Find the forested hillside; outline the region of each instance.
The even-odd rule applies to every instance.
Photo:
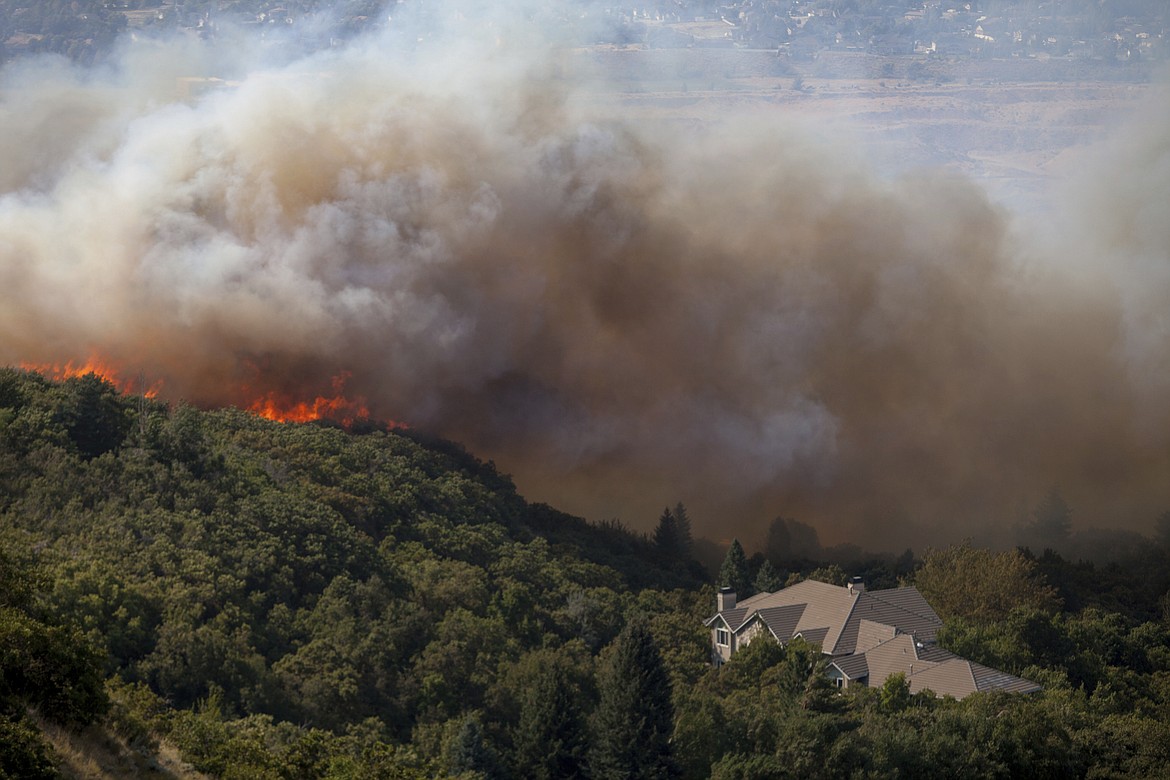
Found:
[[[930,554],[914,575],[947,620],[946,639],[958,653],[1043,683],[1045,692],[1032,696],[976,695],[958,703],[910,693],[898,678],[879,689],[842,694],[829,686],[815,647],[757,642],[717,671],[709,667],[706,629],[715,591],[688,555],[675,510],[666,512],[654,539],[614,523],[593,524],[523,500],[507,478],[454,445],[365,421],[349,431],[327,424],[279,424],[235,410],[204,411],[123,395],[94,374],[55,383],[25,371],[2,369],[0,390],[0,777],[53,777],[60,760],[44,736],[53,724],[89,732],[147,758],[172,745],[193,770],[223,778],[530,777],[987,777],[1166,776],[1170,771],[1170,630],[1165,608],[1166,549],[1152,545],[1139,570],[1105,572],[1059,559],[957,548]],[[735,563],[752,581],[804,576],[794,563],[757,560]],[[823,567],[815,576],[833,578],[842,570]]]

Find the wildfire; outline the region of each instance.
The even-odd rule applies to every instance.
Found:
[[[281,422],[309,422],[322,419],[335,420],[349,426],[357,419],[369,417],[369,411],[364,398],[359,397],[351,399],[344,395],[344,387],[352,373],[343,372],[332,379],[334,393],[332,397],[317,396],[313,401],[295,401],[286,394],[275,391],[269,391],[247,406],[247,410],[264,418]]]
[[[255,387],[258,382],[241,386],[238,397],[245,399],[241,405],[245,410],[272,421],[302,423],[325,419],[336,421],[347,426],[370,416],[365,397],[349,398],[344,393],[345,385],[352,375],[349,371],[344,371],[332,378],[333,395],[329,397],[321,395],[310,401],[296,399],[292,394],[275,390],[265,390]],[[158,381],[149,386],[141,375],[133,379],[125,379],[125,373],[107,359],[93,353],[85,360],[62,363],[44,363],[20,362],[20,368],[38,373],[57,381],[93,374],[111,383],[122,393],[138,393],[148,398],[155,398],[160,394],[164,382]],[[397,427],[398,423],[390,423],[390,427]]]
[[[122,393],[138,392],[148,398],[156,398],[160,392],[163,384],[160,380],[148,386],[142,375],[135,379],[125,379],[113,365],[99,356],[91,354],[85,361],[60,363],[39,363],[23,362],[19,364],[21,369],[38,373],[53,380],[63,380],[93,374],[111,383]]]

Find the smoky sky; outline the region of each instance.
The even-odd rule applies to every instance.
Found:
[[[231,44],[232,75],[218,88],[183,97],[175,84],[225,58],[212,44],[132,44],[99,72],[81,72],[53,59],[11,64],[0,82],[0,363],[61,362],[96,354],[163,383],[163,397],[206,405],[247,404],[260,388],[306,397],[331,392],[331,378],[350,371],[345,391],[364,397],[373,414],[446,435],[513,475],[522,494],[586,516],[649,528],[665,505],[685,501],[701,534],[754,540],[777,514],[810,523],[827,539],[889,550],[1006,529],[1055,485],[1074,508],[1076,524],[1142,529],[1170,502],[1170,100],[1153,86],[1144,114],[1086,158],[1039,224],[994,202],[979,184],[940,170],[874,174],[861,145],[834,140],[777,110],[733,112],[706,123],[650,122],[596,109],[574,82],[567,58],[525,30],[470,25],[476,36],[446,35],[402,53],[386,33],[278,66]]]

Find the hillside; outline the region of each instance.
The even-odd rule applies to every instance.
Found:
[[[443,725],[465,712],[506,707],[500,687],[516,660],[542,647],[552,654],[589,655],[614,638],[641,588],[697,587],[696,568],[657,556],[651,542],[612,523],[600,528],[519,498],[508,479],[454,446],[371,425],[361,435],[323,424],[284,425],[235,410],[204,412],[122,395],[93,374],[54,384],[36,374],[7,369],[0,374],[0,516],[7,548],[36,561],[49,582],[44,597],[48,620],[75,623],[107,659],[103,671],[162,695],[170,709],[253,718],[253,727],[286,722],[339,734],[354,732],[396,743],[440,739]]]
[[[613,523],[595,525],[521,498],[508,478],[453,444],[362,420],[350,431],[326,423],[280,424],[236,410],[204,411],[128,396],[93,374],[55,382],[25,371],[2,369],[0,381],[0,777],[344,778],[711,777],[1085,777],[1166,776],[1170,763],[1170,600],[1164,595],[1170,544],[1150,545],[1141,558],[1106,570],[1016,551],[997,554],[962,547],[927,554],[912,576],[946,619],[942,642],[965,657],[1041,682],[1043,692],[1027,696],[975,694],[959,702],[910,693],[903,681],[841,693],[830,687],[816,646],[757,641],[717,670],[708,666],[711,588],[687,556]],[[805,576],[834,580],[845,574],[837,567],[784,572],[791,562],[741,558],[739,576],[769,590]],[[629,723],[649,730],[627,743]],[[866,578],[894,577],[876,564]]]

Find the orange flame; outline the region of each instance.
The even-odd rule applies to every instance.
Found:
[[[154,398],[158,396],[163,385],[161,379],[148,387],[144,378],[140,376],[136,379],[124,379],[112,364],[95,354],[91,354],[85,361],[78,362],[68,361],[64,364],[56,363],[42,363],[22,362],[18,365],[24,370],[39,373],[48,378],[58,381],[93,374],[111,383],[122,393],[138,392],[148,398]]]
[[[246,384],[241,389],[243,397],[256,399],[246,403],[246,410],[264,418],[275,421],[301,423],[325,419],[332,420],[348,426],[361,419],[368,419],[370,415],[366,400],[361,397],[349,398],[344,393],[345,384],[353,374],[344,370],[332,379],[334,394],[330,397],[318,396],[312,401],[297,400],[288,394],[276,390],[260,391]],[[161,380],[149,386],[141,375],[136,379],[124,379],[120,370],[110,361],[92,353],[86,360],[62,363],[44,363],[22,362],[18,365],[24,370],[36,372],[57,381],[94,374],[111,383],[122,393],[140,393],[148,398],[157,398],[164,384]],[[388,427],[399,427],[400,423],[387,423]]]
[[[344,386],[352,374],[346,371],[332,378],[332,383],[335,394],[331,397],[318,396],[312,401],[294,401],[286,394],[270,390],[248,406],[247,410],[264,418],[280,422],[308,422],[324,419],[335,420],[349,426],[357,419],[369,417],[369,411],[364,398],[359,397],[352,399],[348,398],[343,394]]]

